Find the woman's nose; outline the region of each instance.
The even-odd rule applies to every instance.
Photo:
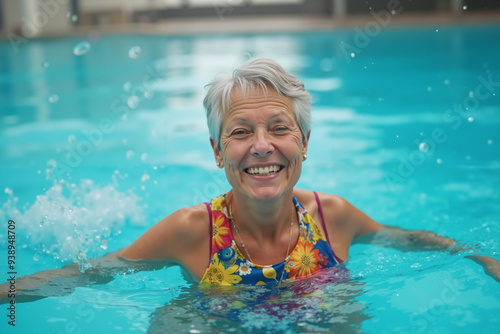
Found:
[[[274,151],[274,147],[271,142],[271,139],[268,132],[266,131],[260,130],[255,132],[255,138],[251,152],[254,156],[264,157]]]

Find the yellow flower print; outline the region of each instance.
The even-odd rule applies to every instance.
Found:
[[[315,246],[310,242],[299,237],[299,240],[296,247],[290,256],[287,262],[287,266],[289,270],[288,278],[297,278],[299,279],[307,277],[320,270],[320,269],[317,263],[320,260],[319,255],[319,250],[312,248]]]
[[[212,228],[212,252],[215,253],[222,249],[226,248],[231,246],[230,228],[226,221],[226,217],[220,212],[212,211],[212,217],[213,221]]]
[[[213,254],[213,260],[210,266],[207,270],[201,282],[205,283],[209,283],[211,285],[231,285],[239,283],[243,279],[235,273],[238,271],[239,267],[238,265],[233,265],[225,268],[218,258],[217,254]]]
[[[211,209],[214,211],[222,211],[222,209],[226,207],[225,197],[224,196],[220,196],[213,200],[212,199],[212,204]]]
[[[306,214],[304,217],[304,222],[310,227],[311,227],[313,234],[313,240],[314,244],[316,244],[318,240],[326,240],[323,236],[323,235],[317,226],[314,222],[312,218],[309,214]]]

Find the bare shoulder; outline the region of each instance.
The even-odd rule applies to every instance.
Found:
[[[182,262],[182,258],[190,252],[197,249],[204,240],[208,245],[209,227],[209,219],[207,209],[204,204],[199,204],[194,206],[180,209],[166,217],[154,225],[148,230],[131,245],[122,251],[120,256],[130,259],[157,260],[172,260]]]
[[[379,229],[382,226],[376,222],[341,196],[319,192],[317,193],[326,225],[337,230],[344,230],[354,238],[361,235],[372,232]],[[308,202],[310,209],[310,213],[314,215],[319,209],[313,192],[305,190],[296,189],[296,196],[303,198],[305,203],[303,203],[306,208]]]
[[[316,192],[320,201],[321,207],[326,219],[327,215],[330,221],[335,218],[339,218],[343,215],[347,213],[350,205],[346,200],[339,196],[320,192]],[[314,193],[314,192],[308,190],[298,189],[294,189],[294,194],[297,198],[304,206],[309,213],[314,216],[319,209]]]

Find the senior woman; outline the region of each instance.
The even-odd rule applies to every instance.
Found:
[[[109,282],[119,272],[128,273],[130,267],[141,270],[155,269],[171,264],[179,264],[196,281],[213,285],[247,285],[278,284],[308,277],[338,265],[348,258],[350,244],[356,241],[408,250],[443,250],[455,252],[465,249],[453,240],[425,231],[411,231],[381,225],[338,196],[293,188],[301,175],[302,163],[306,160],[310,131],[310,96],[301,81],[270,59],[256,58],[250,60],[234,71],[232,76],[216,78],[210,85],[204,103],[207,113],[211,144],[217,166],[224,169],[232,189],[211,201],[178,210],[152,227],[129,247],[96,260],[96,265],[82,275],[74,263],[61,269],[47,270],[17,280],[17,302],[28,301],[72,292],[72,287]],[[500,261],[484,256],[471,255],[467,257],[482,265],[487,274],[500,282]],[[0,286],[0,303],[7,302],[8,283]],[[50,283],[57,279],[59,283],[54,291]]]
[[[303,163],[306,159],[311,126],[311,99],[302,82],[271,59],[257,58],[248,61],[233,72],[232,76],[218,77],[210,83],[204,102],[210,134],[210,141],[217,166],[224,169],[232,190],[208,202],[181,209],[162,220],[121,253],[123,258],[147,260],[169,260],[181,265],[200,282],[215,285],[249,284],[254,285],[285,282],[308,277],[341,263],[347,259],[352,241],[368,242],[410,250],[446,250],[454,252],[462,249],[454,240],[423,231],[409,231],[381,225],[338,196],[293,188],[300,176]],[[472,256],[473,260],[483,265],[488,274],[499,280],[499,261],[486,257]]]

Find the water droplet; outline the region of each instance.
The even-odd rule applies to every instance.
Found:
[[[141,182],[144,182],[150,179],[150,176],[146,173],[144,174],[143,174],[141,178]]]
[[[40,255],[38,252],[33,255],[33,260],[36,262],[40,260]]]
[[[491,139],[490,138],[487,142],[488,145],[492,145],[493,144],[493,140]]]
[[[142,162],[146,162],[147,161],[149,157],[147,153],[143,153],[142,155],[141,153],[141,160]]]
[[[437,164],[442,164],[442,160],[443,159],[439,158],[436,160]]]
[[[148,91],[145,91],[144,93],[144,97],[147,99],[149,99],[153,97],[153,93]]]
[[[473,122],[474,120],[474,119],[472,116],[467,119],[469,123],[470,122]]]
[[[399,138],[399,135],[396,135],[396,138]]]
[[[138,106],[139,100],[139,98],[137,96],[133,95],[134,96],[130,96],[127,100],[127,105],[128,105],[130,109],[134,109]]]
[[[357,55],[354,53],[352,53],[350,54],[351,58],[353,58]]]
[[[129,82],[125,82],[123,85],[123,88],[125,92],[129,92],[132,86],[133,85]]]
[[[71,18],[72,23],[73,22],[77,22],[78,20],[78,16],[76,15],[72,15]]]
[[[463,10],[467,10],[468,7],[465,5],[463,6]]]
[[[13,190],[11,188],[7,187],[4,189],[5,194],[12,195],[13,195]]]
[[[473,91],[470,91],[468,95],[469,95],[470,98],[474,98],[475,95]]]
[[[427,86],[427,91],[430,92],[432,91],[432,87],[430,85],[428,88]]]
[[[43,68],[48,68],[50,65],[50,63],[46,61],[43,61],[45,62],[41,62],[43,63],[41,64]]]
[[[46,224],[50,223],[50,220],[49,220],[47,215],[45,215],[41,221],[40,220],[39,226],[42,227]]]
[[[51,103],[57,103],[59,99],[59,96],[56,94],[54,94],[52,95],[48,98],[48,101]]]
[[[391,13],[392,15],[396,15],[396,10],[392,10]]]
[[[67,140],[69,144],[71,144],[75,142],[76,142],[76,136],[73,134],[71,134],[69,135]]]
[[[444,82],[445,85],[449,85],[450,84],[450,80],[449,79],[445,79]]]
[[[139,46],[134,46],[129,49],[129,57],[133,59],[138,59],[140,57],[142,50]]]
[[[424,153],[428,152],[429,150],[429,145],[427,143],[423,142],[419,144],[419,150]]]
[[[109,237],[111,234],[111,232],[109,228],[108,227],[104,227],[102,233],[103,236],[105,237]]]
[[[133,158],[134,154],[135,153],[131,150],[128,150],[126,153],[126,158],[130,160],[131,159]]]
[[[86,54],[90,49],[90,43],[86,42],[80,42],[74,47],[73,52],[75,55],[80,56]]]
[[[104,250],[107,250],[108,248],[107,240],[103,240],[101,243],[100,248]]]
[[[436,29],[436,32],[439,32],[439,29]]]

